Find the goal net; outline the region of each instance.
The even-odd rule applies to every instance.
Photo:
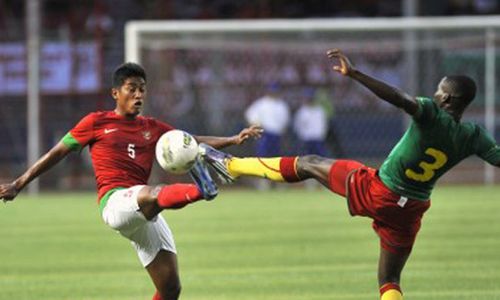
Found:
[[[233,21],[133,21],[126,25],[126,60],[142,63],[148,74],[148,94],[147,113],[195,134],[233,135],[246,125],[244,114],[246,108],[265,93],[268,84],[277,83],[293,115],[304,100],[304,90],[314,91],[315,100],[322,102],[328,114],[330,131],[326,138],[328,156],[358,159],[372,166],[378,166],[401,136],[409,122],[406,115],[377,98],[367,90],[352,80],[345,78],[331,70],[332,63],[326,57],[326,51],[331,48],[340,48],[350,57],[357,68],[413,95],[432,97],[439,81],[445,74],[466,74],[474,78],[478,86],[478,96],[463,119],[481,123],[500,141],[495,112],[499,105],[496,95],[498,83],[495,76],[496,66],[500,64],[498,57],[500,17],[456,17],[450,18],[337,19]],[[497,171],[472,158],[447,176],[443,181],[466,182],[493,182]],[[303,147],[294,133],[293,117],[281,142],[281,155],[303,154]],[[251,144],[229,150],[235,155],[256,155]]]

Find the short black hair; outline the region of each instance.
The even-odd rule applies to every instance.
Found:
[[[143,78],[146,82],[146,75],[144,69],[137,63],[128,62],[122,64],[115,69],[112,76],[112,84],[114,88],[122,86],[127,79],[133,77],[138,77]]]
[[[446,76],[446,83],[450,85],[451,91],[451,96],[453,97],[460,98],[465,106],[466,106],[474,100],[476,93],[477,88],[474,80],[467,76],[463,75],[452,75],[450,76]]]

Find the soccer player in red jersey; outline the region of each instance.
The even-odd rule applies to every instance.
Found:
[[[149,274],[157,290],[153,299],[164,300],[178,299],[181,289],[177,263],[175,243],[168,225],[159,213],[165,209],[176,209],[202,199],[211,199],[217,195],[217,187],[210,177],[202,160],[198,160],[190,173],[197,184],[147,185],[155,153],[155,145],[160,136],[174,127],[152,118],[140,115],[146,96],[146,74],[142,67],[133,63],[125,63],[114,70],[111,94],[116,103],[115,110],[90,113],[86,116],[56,145],[43,156],[22,175],[11,183],[0,185],[0,199],[7,201],[13,200],[28,183],[52,167],[73,151],[78,151],[84,147],[89,146],[97,184],[99,209],[105,223],[131,241],[137,252],[141,262]],[[206,143],[216,148],[241,144],[249,138],[259,138],[262,131],[260,127],[254,126],[243,129],[238,135],[227,137],[194,136],[199,143]]]
[[[446,76],[440,82],[433,99],[422,97],[412,97],[401,91],[363,73],[355,68],[341,51],[334,49],[327,52],[329,58],[338,60],[340,64],[332,66],[334,70],[359,82],[383,100],[403,110],[412,117],[412,122],[404,135],[385,160],[380,169],[373,169],[353,160],[336,160],[313,155],[297,157],[255,158],[241,158],[233,157],[204,145],[200,145],[204,152],[205,159],[222,176],[229,182],[239,176],[246,175],[262,177],[275,181],[290,182],[302,181],[310,178],[315,179],[332,191],[347,198],[349,213],[354,216],[365,216],[373,219],[372,226],[380,238],[380,253],[378,271],[379,292],[382,300],[399,300],[403,299],[400,283],[401,272],[410,254],[417,234],[420,228],[423,215],[430,206],[430,196],[437,179],[468,156],[476,155],[491,164],[500,167],[500,148],[489,134],[477,124],[460,121],[464,110],[475,97],[476,86],[473,80],[466,76]]]

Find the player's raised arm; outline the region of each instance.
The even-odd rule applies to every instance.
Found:
[[[7,201],[13,200],[17,195],[27,184],[40,175],[51,168],[67,155],[71,151],[66,145],[60,142],[50,150],[44,155],[34,164],[22,175],[11,183],[3,184],[0,185],[0,199]]]
[[[263,130],[260,126],[256,125],[252,125],[242,130],[236,135],[228,137],[203,136],[194,136],[198,143],[204,143],[209,145],[217,149],[220,149],[229,146],[234,145],[238,145],[242,144],[250,138],[256,139],[261,137]]]
[[[348,58],[338,49],[332,49],[327,51],[327,54],[330,59],[338,59],[339,64],[333,66],[333,70],[338,72],[345,76],[351,77],[366,87],[380,98],[407,112],[408,114],[413,115],[418,111],[418,105],[413,97],[403,92],[396,88],[365,74],[355,68]]]

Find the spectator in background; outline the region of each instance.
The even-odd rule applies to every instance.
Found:
[[[260,125],[264,130],[261,139],[257,141],[256,155],[260,157],[271,157],[283,155],[281,147],[281,139],[289,124],[290,120],[290,110],[288,104],[281,98],[280,91],[280,86],[276,83],[272,83],[267,87],[265,95],[255,101],[249,106],[245,112],[245,119],[250,124]],[[269,187],[269,181],[260,181],[263,182],[256,187],[264,189]]]
[[[249,106],[245,112],[245,119],[250,124],[259,124],[264,130],[264,132],[261,139],[257,141],[257,148],[256,153],[258,156],[269,157],[281,154],[281,137],[285,132],[289,124],[290,118],[290,112],[288,104],[281,98],[279,85],[276,82],[268,86],[264,96],[256,100]]]
[[[295,114],[293,123],[294,131],[299,139],[302,152],[303,155],[312,154],[316,154],[322,156],[326,156],[325,140],[328,130],[328,117],[326,112],[322,106],[317,102],[315,100],[315,90],[312,88],[305,88],[302,95],[302,103],[301,105]]]

